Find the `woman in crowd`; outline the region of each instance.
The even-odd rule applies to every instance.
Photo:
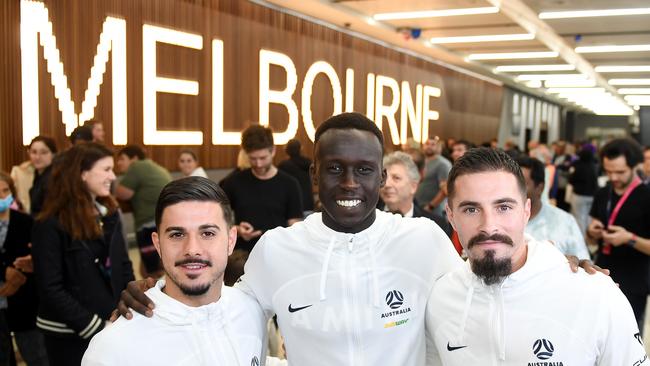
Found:
[[[178,165],[183,177],[194,176],[198,176],[202,177],[207,178],[207,174],[203,168],[199,166],[198,160],[196,155],[193,151],[189,150],[183,150],[180,154],[178,161]]]
[[[59,158],[53,169],[47,197],[42,211],[38,216],[32,232],[34,268],[40,300],[37,325],[45,334],[45,344],[51,365],[79,365],[90,340],[94,335],[101,331],[115,306],[120,293],[134,277],[132,267],[127,252],[116,202],[110,193],[111,183],[115,180],[112,152],[104,146],[96,143],[88,143],[72,147]]]
[[[42,333],[36,328],[36,318],[38,303],[32,265],[30,243],[33,220],[29,215],[10,209],[16,197],[16,191],[13,181],[10,176],[0,171],[0,297],[5,297],[7,307],[5,311],[7,327],[9,331],[13,332],[19,350],[28,366],[48,365]],[[5,356],[13,351],[9,342],[9,347],[6,351]]]
[[[51,173],[53,159],[57,151],[56,144],[52,138],[44,136],[36,136],[31,142],[29,146],[29,154],[30,160],[34,168],[34,178],[32,186],[29,191],[30,201],[30,212],[32,217],[36,217],[42,208],[48,187],[48,183]]]

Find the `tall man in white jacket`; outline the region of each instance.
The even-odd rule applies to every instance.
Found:
[[[161,258],[167,280],[161,280],[146,293],[158,305],[152,320],[138,314],[131,321],[121,318],[93,338],[82,361],[83,366],[116,365],[211,365],[260,365],[264,352],[265,317],[257,301],[239,290],[223,286],[223,277],[228,257],[232,252],[238,235],[233,223],[233,213],[229,206],[227,196],[216,183],[201,177],[189,177],[166,184],[158,199],[155,216],[157,232],[153,234],[153,243]]]
[[[427,330],[435,342],[437,353],[429,361],[430,365],[611,365],[647,365],[648,361],[631,307],[625,297],[609,277],[599,274],[591,276],[581,272],[576,275],[566,265],[567,260],[551,243],[524,236],[524,230],[530,215],[530,201],[526,197],[526,184],[519,166],[503,152],[482,148],[471,150],[456,162],[449,176],[447,214],[469,256],[468,264],[448,274],[436,283],[430,296],[426,316]]]

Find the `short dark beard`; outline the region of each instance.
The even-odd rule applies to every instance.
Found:
[[[165,271],[167,276],[170,280],[174,282],[184,295],[189,296],[201,296],[208,292],[210,288],[215,281],[211,281],[207,283],[193,286],[185,286],[173,276],[171,271]],[[196,263],[202,263],[210,267],[213,265],[209,260],[187,258],[175,262],[173,266],[181,266],[185,264]]]
[[[482,280],[485,285],[490,286],[502,282],[504,278],[512,273],[512,264],[510,258],[495,259],[496,252],[493,250],[487,250],[485,253],[483,258],[477,259],[470,259],[471,268],[474,274]],[[513,241],[509,236],[502,234],[496,234],[488,235],[484,233],[480,233],[469,240],[468,245],[468,249],[469,249],[481,242],[488,241],[498,241],[510,245],[514,245]]]
[[[486,286],[490,286],[502,282],[507,276],[511,274],[512,266],[510,258],[505,258],[495,259],[495,251],[489,250],[485,252],[484,257],[479,259],[470,259],[471,268],[474,274],[481,279]]]

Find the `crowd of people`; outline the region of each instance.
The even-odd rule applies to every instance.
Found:
[[[244,129],[237,167],[218,183],[211,181],[192,149],[179,153],[177,180],[135,144],[113,151],[104,145],[101,121],[88,121],[70,134],[72,146],[60,152],[53,138],[38,135],[28,147],[29,160],[0,175],[0,366],[16,364],[11,335],[26,365],[80,365],[165,364],[188,363],[206,365],[314,365],[460,365],[506,361],[534,362],[552,357],[567,364],[592,365],[642,364],[646,361],[642,338],[646,303],[650,288],[650,150],[629,139],[614,139],[605,144],[529,141],[524,152],[510,141],[475,144],[465,140],[430,138],[421,145],[412,142],[388,152],[381,131],[361,113],[342,113],[320,124],[315,135],[313,161],[306,157],[298,140],[292,140],[284,147],[288,158],[276,165],[273,130],[256,124]],[[134,269],[129,258],[123,212],[132,211],[140,266]],[[268,335],[280,334],[285,347],[269,347]],[[576,264],[598,274],[571,273]],[[111,312],[117,307],[123,316],[111,325]]]

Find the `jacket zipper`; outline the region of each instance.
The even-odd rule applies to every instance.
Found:
[[[348,299],[349,297],[352,302],[352,307],[351,312],[353,316],[352,321],[353,322],[352,326],[353,332],[352,337],[353,345],[352,350],[353,354],[352,355],[353,365],[358,366],[363,364],[363,359],[362,355],[358,354],[358,351],[362,349],[361,344],[360,326],[359,325],[360,317],[358,313],[359,306],[358,305],[358,300],[356,295],[357,283],[357,279],[354,273],[354,260],[352,256],[354,244],[354,237],[351,237],[348,243],[348,258],[347,262],[348,286],[346,286]]]

